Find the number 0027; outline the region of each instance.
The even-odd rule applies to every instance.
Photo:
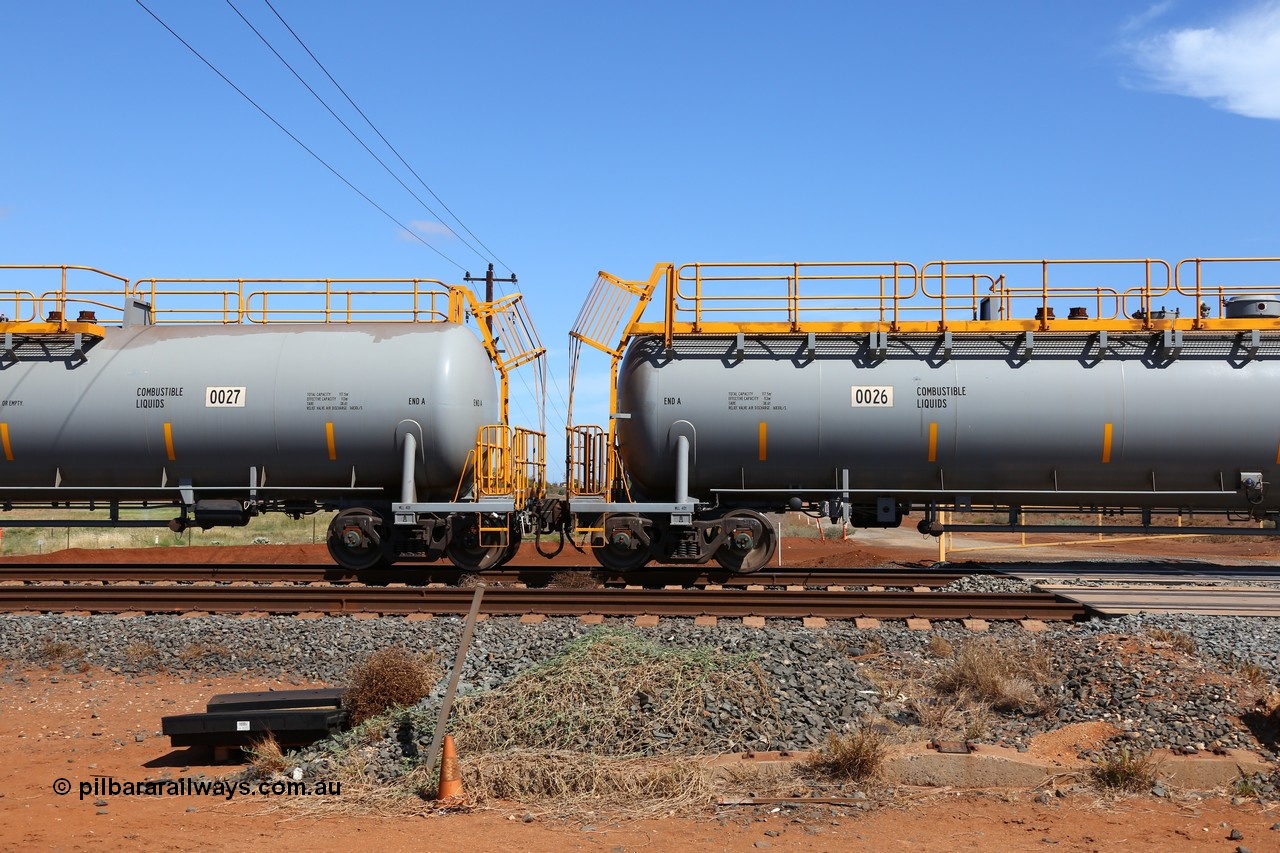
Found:
[[[206,398],[206,407],[245,407],[245,387],[207,387],[205,392]]]

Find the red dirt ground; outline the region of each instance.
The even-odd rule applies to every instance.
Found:
[[[842,850],[1157,851],[1180,850],[1231,851],[1242,845],[1255,853],[1280,850],[1280,809],[1249,803],[1235,807],[1224,799],[1159,799],[1143,796],[1113,801],[1081,793],[1039,805],[1028,791],[898,790],[894,804],[844,816],[816,807],[795,814],[758,807],[729,807],[692,818],[617,822],[603,813],[590,825],[557,820],[556,814],[537,812],[531,822],[521,820],[530,810],[517,804],[500,804],[472,813],[389,817],[343,814],[305,818],[262,797],[238,797],[229,802],[210,797],[79,797],[79,786],[101,775],[128,782],[168,773],[172,778],[225,775],[237,768],[199,763],[210,759],[171,748],[157,733],[162,715],[200,710],[213,693],[296,687],[291,681],[269,678],[189,678],[178,672],[131,678],[108,672],[75,673],[7,667],[0,675],[0,845],[7,849],[103,850],[111,849],[236,851],[268,845],[317,850],[364,849],[447,851],[576,850],[621,853],[634,850]],[[48,561],[175,561],[224,562],[325,562],[322,546],[254,546],[247,548],[74,552],[44,556]],[[928,562],[937,544],[914,535],[890,547],[787,539],[784,561],[788,567],[830,561],[868,565]],[[1122,546],[1145,556],[1262,559],[1276,555],[1275,546],[1254,541],[1178,540]],[[1120,544],[1054,550],[1049,559],[1094,559],[1119,553]],[[1057,732],[1032,748],[1039,755],[1072,749]],[[967,559],[1018,559],[1017,552],[966,553]],[[592,564],[570,550],[557,564]],[[52,788],[57,779],[67,779],[72,792],[59,796]],[[1228,840],[1233,828],[1244,834],[1241,840]]]

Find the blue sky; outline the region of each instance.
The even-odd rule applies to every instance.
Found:
[[[557,435],[566,377],[566,333],[599,268],[642,279],[658,261],[926,260],[992,257],[1280,256],[1280,2],[854,2],[365,2],[272,0],[274,6],[430,187],[500,259],[499,274],[516,271],[557,376],[548,420]],[[418,276],[457,280],[463,271],[404,233],[274,126],[132,0],[5,2],[0,60],[0,263],[81,263],[136,277]],[[143,0],[152,10],[294,134],[397,219],[475,275],[487,262],[451,235],[346,134],[223,0]],[[316,68],[262,0],[233,2],[387,162],[399,165]]]

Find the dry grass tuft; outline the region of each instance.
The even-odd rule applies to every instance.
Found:
[[[281,747],[273,734],[268,732],[265,737],[244,749],[245,754],[250,760],[250,766],[253,772],[260,778],[268,778],[284,772],[290,766]]]
[[[918,721],[918,725],[929,737],[943,740],[958,739],[967,741],[981,738],[988,732],[991,722],[991,710],[986,704],[965,696],[924,696],[917,695],[905,697],[904,706]]]
[[[1157,780],[1158,764],[1150,753],[1134,753],[1126,747],[1115,752],[1111,752],[1097,760],[1091,771],[1091,776],[1095,784],[1100,788],[1120,793],[1137,793],[1151,788]]]
[[[353,669],[349,678],[350,686],[344,694],[343,702],[354,726],[393,708],[410,706],[425,698],[441,675],[434,653],[428,654],[413,653],[402,647],[392,647],[375,652],[368,660]]]
[[[936,633],[930,635],[927,646],[927,649],[930,655],[936,658],[946,658],[951,656],[954,651],[954,647],[952,643],[944,637]]]
[[[132,641],[124,650],[124,656],[126,660],[134,664],[140,664],[158,661],[160,654],[155,645],[148,641]]]
[[[574,589],[593,589],[603,586],[591,570],[565,570],[554,573],[549,580],[549,586],[553,588]]]
[[[57,662],[82,657],[82,652],[75,646],[69,642],[61,640],[54,640],[46,638],[34,649],[34,656],[36,660],[46,662]]]
[[[977,699],[997,711],[1039,712],[1044,708],[1039,689],[1052,683],[1049,655],[1039,650],[1008,647],[986,638],[964,642],[936,677],[935,686],[941,693]]]
[[[808,765],[802,762],[748,762],[713,765],[712,770],[718,792],[726,796],[781,797],[806,796],[812,789],[803,778],[803,771]]]
[[[216,660],[225,660],[231,656],[231,651],[225,644],[210,642],[199,642],[189,644],[177,653],[178,661],[185,665],[189,665],[209,659]]]
[[[1188,635],[1181,631],[1170,629],[1154,627],[1146,628],[1146,635],[1154,641],[1168,643],[1173,650],[1188,655],[1195,654],[1197,650],[1194,640]]]
[[[455,735],[460,749],[472,754],[518,752],[578,752],[589,748],[597,754],[624,756],[644,754],[671,747],[695,751],[712,744],[704,722],[708,694],[758,714],[773,713],[776,701],[762,671],[744,656],[729,656],[714,648],[682,649],[663,646],[626,631],[602,630],[586,636],[568,646],[561,656],[524,672],[498,690],[460,700],[456,707]],[[745,749],[751,720],[743,714],[730,738]],[[732,722],[726,712],[721,721],[726,727]]]
[[[1264,667],[1252,662],[1243,662],[1236,666],[1235,673],[1242,681],[1252,688],[1261,689],[1268,687],[1273,680],[1271,674]]]
[[[525,802],[554,802],[559,811],[578,811],[588,808],[607,808],[612,814],[621,808],[632,816],[645,813],[663,813],[686,807],[709,805],[715,797],[714,775],[704,762],[695,759],[665,760],[614,757],[566,752],[514,751],[475,756],[464,761],[464,789],[468,796],[481,800],[513,800]]]
[[[849,734],[840,736],[829,732],[827,742],[822,749],[812,754],[808,760],[809,766],[819,773],[833,779],[860,781],[872,779],[880,772],[887,755],[887,741],[885,736],[873,730],[864,728]]]

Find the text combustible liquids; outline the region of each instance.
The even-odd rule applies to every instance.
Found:
[[[164,408],[165,398],[182,397],[184,391],[183,387],[155,386],[149,387],[137,387],[136,408],[145,409],[157,409]]]
[[[948,407],[948,398],[966,396],[967,386],[917,386],[917,409],[943,409]]]

